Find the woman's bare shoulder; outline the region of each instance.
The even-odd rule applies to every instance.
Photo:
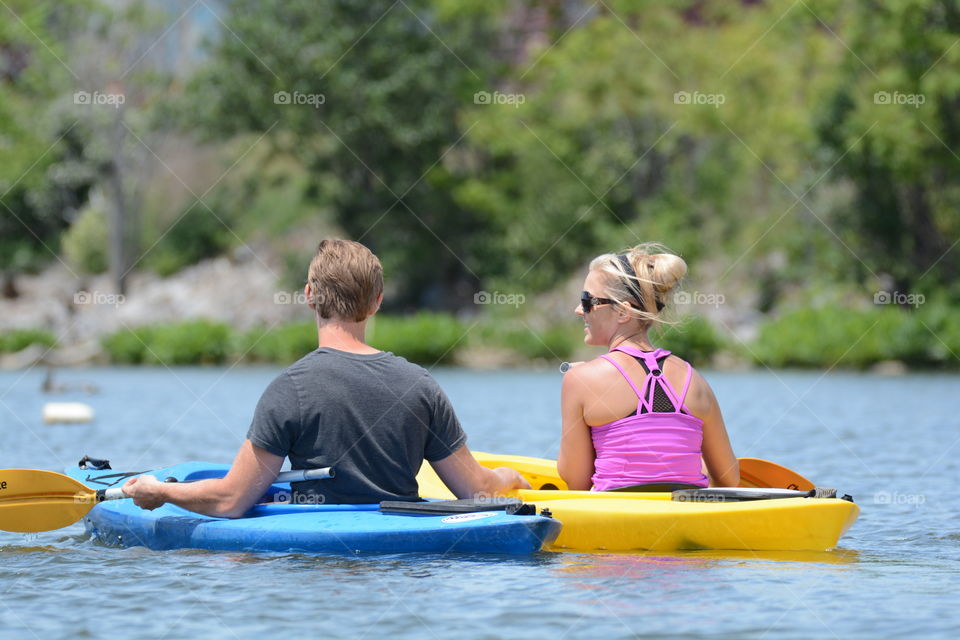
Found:
[[[712,390],[708,382],[696,368],[691,366],[690,369],[691,377],[686,397],[684,403],[696,414],[706,413],[713,409],[716,404],[716,400]],[[687,363],[679,359],[683,366],[686,371]]]
[[[569,381],[573,383],[581,382],[586,383],[600,379],[609,376],[610,372],[614,370],[610,363],[605,361],[602,357],[598,357],[591,360],[574,363],[571,363],[571,368],[564,374],[565,382]]]

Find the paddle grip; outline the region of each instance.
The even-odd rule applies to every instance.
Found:
[[[275,482],[300,482],[309,480],[313,480],[331,478],[335,477],[335,473],[334,468],[330,467],[307,470],[298,470],[283,472],[278,474]]]
[[[96,491],[96,501],[99,502],[106,500],[122,499],[128,497],[119,486],[114,488],[104,489],[100,489]]]

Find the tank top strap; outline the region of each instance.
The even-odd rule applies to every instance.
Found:
[[[684,408],[685,397],[689,389],[692,378],[693,369],[689,362],[687,364],[687,372],[685,382],[681,392],[678,397],[679,403],[677,407],[678,411]]]
[[[625,370],[611,357],[607,353],[599,356],[613,365],[628,383],[641,402],[643,401],[643,394],[637,387]]]
[[[649,352],[643,351],[634,347],[624,345],[616,347],[613,351],[621,351],[635,358],[642,360],[643,364],[649,373],[645,381],[643,390],[639,395],[648,411],[653,411],[654,395],[658,386],[673,405],[677,413],[685,411],[684,401],[692,378],[692,366],[687,362],[687,376],[681,393],[678,395],[670,383],[662,373],[659,361],[672,354],[669,350],[659,348]]]
[[[629,355],[637,359],[642,359],[650,372],[661,370],[657,360],[668,357],[672,353],[668,350],[660,348],[647,352],[628,345],[619,345],[610,351],[620,351]]]

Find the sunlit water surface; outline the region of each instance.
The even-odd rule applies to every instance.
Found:
[[[181,638],[290,637],[563,638],[672,637],[681,638],[956,637],[960,624],[960,499],[957,494],[960,377],[941,374],[878,378],[874,375],[765,372],[707,374],[722,405],[737,455],[772,459],[855,496],[863,511],[836,551],[809,554],[689,553],[619,555],[542,553],[525,558],[462,554],[335,557],[108,548],[88,539],[80,524],[54,532],[27,535],[0,532],[0,638]],[[243,438],[258,396],[277,372],[274,368],[97,369],[62,371],[60,381],[91,381],[101,388],[100,394],[41,395],[42,371],[0,372],[0,466],[63,470],[85,455],[109,458],[117,469],[155,468],[186,460],[229,462]],[[558,448],[560,375],[553,372],[480,372],[440,368],[433,372],[453,400],[475,450],[555,457]],[[94,406],[96,421],[82,426],[44,426],[41,405],[50,400],[82,400]]]

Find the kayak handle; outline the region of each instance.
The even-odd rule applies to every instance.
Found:
[[[327,479],[335,477],[335,471],[333,467],[325,467],[316,469],[302,470],[293,470],[279,473],[273,482],[299,482],[311,480]],[[96,502],[107,500],[121,499],[129,497],[123,491],[121,487],[116,487],[112,488],[96,490]]]
[[[323,468],[304,470],[294,470],[279,473],[275,482],[298,482],[310,480],[326,479],[335,477],[335,471],[333,467],[325,467]]]

